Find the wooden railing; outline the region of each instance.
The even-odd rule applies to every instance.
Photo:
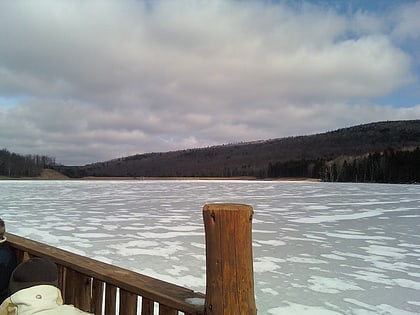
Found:
[[[256,308],[254,294],[252,247],[252,207],[246,205],[230,204],[213,204],[204,206],[203,210],[206,244],[206,294],[198,292],[115,266],[8,233],[7,238],[10,245],[15,251],[19,262],[33,256],[49,258],[57,264],[59,272],[59,287],[62,291],[64,302],[96,315],[154,315],[174,315],[178,314],[193,315],[256,315]]]

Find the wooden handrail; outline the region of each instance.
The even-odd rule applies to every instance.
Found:
[[[116,314],[123,315],[154,315],[154,305],[158,303],[159,315],[175,315],[181,312],[187,315],[202,315],[206,314],[225,315],[255,315],[256,311],[254,295],[254,288],[252,254],[251,224],[253,211],[250,206],[234,204],[215,204],[203,206],[203,214],[206,236],[206,294],[160,280],[48,245],[12,234],[7,233],[8,244],[16,251],[18,263],[32,256],[48,258],[57,263],[59,275],[59,287],[62,291],[63,297],[66,304],[72,304],[85,311],[100,315]],[[141,314],[137,309],[139,302],[141,306]]]
[[[18,261],[22,261],[27,257],[42,257],[51,259],[56,263],[61,271],[66,273],[65,279],[61,279],[60,286],[67,303],[72,304],[86,311],[95,312],[93,300],[87,303],[89,307],[78,305],[74,295],[68,293],[69,287],[75,287],[78,292],[80,284],[76,285],[78,278],[89,277],[94,281],[99,281],[104,283],[108,286],[113,286],[131,293],[173,308],[189,314],[203,314],[203,306],[188,303],[189,299],[196,299],[200,298],[204,300],[204,294],[198,292],[150,277],[122,268],[73,253],[15,235],[7,233],[7,238],[10,246],[17,250]],[[77,276],[71,275],[71,271],[76,273]]]

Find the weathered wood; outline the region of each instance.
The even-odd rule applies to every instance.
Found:
[[[94,277],[92,284],[92,302],[90,312],[94,314],[102,314],[103,305],[104,291],[104,282],[96,279]]]
[[[187,302],[188,299],[197,298],[204,298],[204,294],[173,284],[115,266],[82,256],[44,244],[8,233],[7,235],[9,243],[13,248],[40,257],[50,258],[58,264],[67,268],[101,281],[107,284],[120,288],[137,295],[172,307],[186,313],[197,314],[203,314],[204,306],[191,304]],[[70,298],[66,292],[66,297]]]
[[[120,308],[119,315],[136,315],[137,313],[137,295],[131,293],[121,289],[120,292]]]
[[[153,315],[154,313],[154,301],[148,299],[143,297],[142,300],[142,306],[141,315]]]
[[[71,304],[84,311],[90,311],[92,307],[91,293],[91,277],[86,276],[74,270],[68,269],[64,273],[60,271],[64,267],[59,267],[59,288],[63,288],[62,293],[65,304]],[[61,277],[60,274],[64,274],[64,277]],[[60,282],[61,282],[63,286],[60,286]],[[60,278],[65,278],[63,279],[60,280]]]
[[[115,315],[116,313],[116,297],[117,289],[115,286],[108,284],[106,284],[105,287],[105,315]]]
[[[224,315],[252,315],[256,314],[256,308],[254,292],[253,262],[252,253],[252,222],[253,208],[247,205],[233,204],[211,204],[203,206],[203,214],[206,236],[206,272],[207,276],[205,310],[205,314]]]
[[[168,306],[160,304],[159,307],[159,315],[176,315],[178,314],[177,310],[174,309]]]
[[[63,293],[64,291],[63,297],[64,303],[69,304],[73,304],[74,306],[75,296],[75,292],[78,290],[77,285],[77,280],[76,273],[74,270],[67,268],[65,276],[64,287]]]
[[[65,281],[66,275],[66,267],[59,265],[58,266],[58,287],[61,288],[62,288],[61,291],[63,297],[64,297],[66,292],[65,291],[65,287],[66,279]]]
[[[72,284],[75,289],[73,295],[73,305],[80,309],[84,311],[90,311],[91,307],[91,277],[82,274],[74,271],[74,281]]]

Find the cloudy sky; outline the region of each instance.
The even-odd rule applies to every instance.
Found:
[[[221,144],[317,133],[368,122],[387,120],[420,119],[420,0],[323,0],[250,1],[228,0],[171,0],[161,1],[51,0],[25,1],[0,1],[0,147],[16,153],[47,155],[66,165],[80,165],[140,153],[159,152]]]

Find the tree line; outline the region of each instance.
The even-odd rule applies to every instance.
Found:
[[[21,155],[11,152],[6,149],[2,149],[0,152],[0,176],[15,177],[34,177],[39,176],[44,168],[52,168],[55,164],[55,159],[47,156],[35,155]]]
[[[298,177],[317,178],[323,181],[334,182],[364,182],[387,183],[420,183],[420,147],[417,147],[413,150],[396,150],[389,148],[381,152],[376,152],[357,157],[347,156],[341,156],[334,159],[327,159],[321,158],[309,160],[292,160],[284,162],[270,163],[267,172],[267,176],[272,178],[285,177]]]
[[[193,157],[188,166],[177,167],[178,157],[157,163],[148,165],[150,167],[141,167],[134,163],[138,160],[144,160],[151,159],[155,156],[163,157],[163,154],[145,155],[130,159],[125,159],[80,167],[56,165],[56,170],[72,178],[78,178],[88,176],[97,176],[101,177],[112,176],[125,176],[140,177],[144,176],[169,177],[173,176],[186,177],[252,177],[261,179],[289,177],[294,178],[311,178],[329,182],[359,182],[382,183],[420,183],[420,147],[411,150],[403,149],[399,150],[388,148],[383,151],[377,151],[356,156],[345,155],[308,159],[293,159],[285,161],[279,161],[258,165],[251,163],[238,163],[228,166],[219,161],[209,166],[201,156]],[[197,168],[195,164],[202,167]]]
[[[385,173],[385,168],[398,169],[393,159],[402,159],[401,169],[414,153],[413,148],[420,146],[420,120],[390,121],[365,124],[312,135],[272,139],[175,151],[139,154],[81,166],[57,166],[56,170],[70,177],[76,178],[89,176],[102,177],[118,176],[137,177],[251,177],[260,178],[293,177],[307,177],[330,181],[380,181],[405,182],[418,181],[414,174],[402,175]],[[393,148],[395,156],[391,158],[390,151],[386,148]]]
[[[200,176],[221,176],[225,177],[240,176],[254,176],[258,178],[266,178],[297,177],[312,178],[330,182],[365,182],[388,183],[420,183],[420,146],[412,150],[397,150],[389,148],[381,152],[375,152],[359,156],[341,156],[331,159],[326,158],[291,160],[283,162],[269,163],[267,168],[262,169],[256,168],[251,165],[242,165],[232,169],[225,167],[221,173],[214,173],[204,170]],[[40,175],[42,170],[46,168],[58,168],[53,157],[37,155],[20,155],[3,148],[0,152],[0,175],[14,178],[23,177],[35,177]],[[66,174],[72,177],[77,177],[91,175],[83,169],[87,174]],[[187,176],[181,173],[177,176]]]

